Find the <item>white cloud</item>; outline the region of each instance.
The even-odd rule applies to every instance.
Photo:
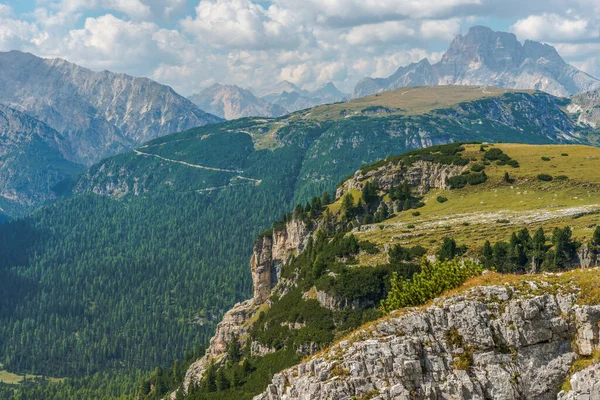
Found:
[[[231,83],[246,87],[272,83],[278,79],[286,79],[310,89],[332,80],[345,91],[351,91],[355,83],[364,76],[388,77],[399,67],[426,58],[435,63],[454,36],[465,32],[469,25],[492,23],[496,26],[503,24],[517,34],[521,40],[532,39],[551,43],[570,62],[595,75],[600,75],[600,65],[597,60],[600,44],[600,0],[569,0],[567,8],[564,0],[233,0],[36,0],[37,8],[27,15],[17,16],[6,0],[0,0],[0,50],[18,49],[49,57],[60,57],[94,69],[106,69],[151,77],[187,94],[213,82]],[[190,4],[197,6],[187,16]]]
[[[196,13],[196,18],[188,17],[180,23],[186,32],[195,35],[198,40],[204,41],[218,47],[235,48],[249,48],[258,49],[290,46],[298,43],[299,37],[293,33],[295,28],[287,25],[290,21],[288,14],[273,6],[267,9],[248,0],[202,0],[195,9]]]
[[[599,38],[599,29],[591,21],[578,17],[573,17],[563,16],[556,14],[542,14],[540,15],[532,15],[518,21],[511,27],[511,31],[515,33],[519,38],[539,41],[562,42],[566,42],[576,40]]]
[[[134,70],[138,73],[147,73],[159,63],[161,59],[168,58],[168,52],[162,50],[178,49],[174,43],[176,39],[165,30],[161,30],[156,24],[149,22],[139,22],[125,21],[109,14],[96,18],[87,18],[82,29],[71,30],[63,41],[59,44],[58,51],[71,61],[97,69]]]
[[[12,17],[13,13],[13,11],[12,7],[6,4],[2,3],[0,3],[0,18],[7,18]]]

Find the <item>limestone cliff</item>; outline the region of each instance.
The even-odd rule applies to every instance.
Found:
[[[432,189],[449,189],[446,179],[458,175],[468,169],[468,167],[452,165],[446,165],[435,162],[425,161],[420,160],[408,165],[403,161],[396,163],[387,163],[376,169],[365,172],[361,170],[357,171],[352,177],[339,186],[336,192],[336,198],[338,199],[351,190],[357,190],[361,191],[366,183],[370,181],[374,183],[382,189],[389,190],[391,186],[397,186],[404,182],[408,184],[415,193],[422,194],[426,193]]]
[[[576,358],[590,356],[598,347],[599,336],[600,306],[581,306],[576,304],[577,290],[572,287],[529,282],[524,281],[521,285],[477,287],[463,295],[441,299],[426,309],[413,309],[393,314],[388,318],[360,330],[322,354],[274,376],[272,384],[254,400],[305,399],[450,399],[555,399]],[[589,394],[598,390],[598,366],[573,376],[573,393],[561,393],[561,399],[590,399]]]
[[[183,392],[187,393],[190,386],[199,382],[211,360],[221,361],[226,355],[228,343],[235,338],[242,340],[252,327],[250,320],[264,307],[269,307],[269,298],[279,281],[279,272],[282,264],[286,263],[293,254],[301,252],[312,232],[302,220],[293,219],[282,226],[258,238],[255,243],[251,260],[251,270],[254,287],[254,294],[253,298],[237,304],[225,314],[222,320],[218,325],[204,357],[192,364],[186,374],[183,384]],[[268,350],[260,349],[256,352],[267,352]]]

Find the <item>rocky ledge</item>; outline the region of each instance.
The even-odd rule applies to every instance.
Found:
[[[485,286],[472,289],[460,296],[443,298],[427,308],[403,310],[358,331],[320,355],[275,375],[267,390],[254,400],[331,399],[554,399],[598,399],[599,365],[582,371],[571,378],[572,391],[559,393],[564,382],[568,380],[574,360],[590,356],[598,351],[599,336],[600,306],[582,306],[577,304],[577,289],[572,287],[558,287],[545,283],[524,282],[518,286]]]

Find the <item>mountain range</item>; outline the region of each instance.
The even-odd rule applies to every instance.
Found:
[[[438,85],[484,85],[511,88],[541,90],[557,96],[565,96],[600,89],[600,80],[566,63],[552,46],[529,40],[521,44],[513,33],[496,32],[487,27],[475,26],[464,36],[458,35],[438,63],[432,64],[426,59],[400,68],[392,75],[386,78],[365,78],[358,82],[353,93],[353,97],[360,97],[370,94],[407,86]]]
[[[218,116],[229,120],[246,117],[279,117],[298,110],[307,109],[319,105],[343,101],[348,99],[349,95],[342,92],[331,82],[311,92],[300,88],[288,81],[283,81],[269,87],[253,89],[244,89],[234,85],[227,85],[215,84],[187,98],[193,102],[202,109]]]
[[[252,92],[234,85],[228,85],[214,84],[198,93],[187,98],[202,109],[219,117],[229,120],[247,117],[278,117],[288,114],[288,110],[280,106],[256,97]]]
[[[28,53],[11,51],[0,53],[0,103],[25,113],[41,121],[63,135],[69,146],[60,153],[68,160],[85,165],[90,165],[105,157],[126,151],[154,138],[179,131],[220,121],[220,119],[201,110],[191,102],[175,92],[169,87],[145,78],[139,78],[107,71],[95,72],[60,59],[43,59]]]

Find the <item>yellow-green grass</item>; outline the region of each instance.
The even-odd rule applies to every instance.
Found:
[[[385,107],[391,110],[393,114],[414,115],[423,114],[436,109],[446,108],[461,102],[466,102],[488,97],[497,97],[509,92],[522,92],[533,93],[533,91],[516,90],[478,86],[424,86],[420,87],[406,87],[356,99],[347,102],[320,106],[294,114],[293,117],[300,118],[323,119],[339,119],[347,116],[360,115],[363,110],[369,107],[378,106]]]
[[[273,150],[281,146],[281,143],[277,139],[277,133],[280,128],[287,125],[287,123],[279,122],[275,122],[270,125],[269,131],[265,133],[259,132],[249,132],[253,140],[255,150],[261,150],[266,149]]]
[[[329,212],[333,213],[337,213],[340,211],[342,203],[344,197],[342,197],[335,202],[327,206]],[[362,196],[362,192],[358,190],[354,189],[350,189],[349,193],[353,198],[353,205],[357,205]]]
[[[600,149],[575,145],[540,145],[501,144],[495,145],[520,163],[520,168],[490,164],[485,170],[489,180],[483,184],[452,190],[433,190],[425,196],[425,206],[419,209],[401,212],[395,217],[370,227],[368,231],[354,233],[361,240],[368,240],[380,245],[397,243],[408,246],[420,245],[434,251],[444,237],[452,237],[460,244],[467,244],[470,248],[477,249],[486,241],[508,240],[511,233],[526,226],[531,232],[541,227],[549,232],[556,227],[571,226],[576,238],[583,241],[590,239],[596,224],[600,223],[600,215],[593,212],[600,211]],[[359,263],[372,265],[385,261],[385,254],[359,256]],[[542,182],[537,179],[537,174],[547,173],[553,176],[565,175],[570,178],[565,181]],[[484,155],[479,150],[479,145],[467,145],[464,157],[481,159]],[[503,181],[505,171],[515,180],[512,184]],[[441,203],[435,199],[441,194],[449,200]],[[541,157],[549,157],[551,161],[544,161]],[[412,215],[416,211],[421,215]]]
[[[11,384],[13,385],[22,383],[23,379],[23,375],[14,374],[5,370],[0,370],[0,382],[7,384]],[[29,379],[41,378],[41,376],[26,374],[26,378]],[[58,382],[64,380],[64,378],[47,378],[52,382]]]

